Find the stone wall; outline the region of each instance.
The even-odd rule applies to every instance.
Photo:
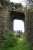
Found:
[[[29,41],[33,43],[33,11],[31,12],[32,9],[27,10],[29,11],[26,10],[26,12],[25,16],[26,14],[25,19],[25,30],[27,37],[28,41]]]
[[[30,23],[31,29],[31,40],[33,44],[33,12],[30,13],[31,20],[30,22],[31,24]]]
[[[3,9],[5,8],[1,9],[0,10],[0,29],[1,27],[0,31],[3,30],[7,30],[8,21],[9,17],[9,14],[8,9]]]
[[[0,8],[0,48],[2,45],[1,46],[3,39],[3,33],[7,31],[9,31],[9,21],[10,13],[8,12],[8,8]]]

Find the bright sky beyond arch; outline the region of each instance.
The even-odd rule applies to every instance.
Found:
[[[19,30],[23,32],[24,32],[24,21],[23,20],[19,20],[15,19],[13,22],[13,30],[15,31],[19,31]]]

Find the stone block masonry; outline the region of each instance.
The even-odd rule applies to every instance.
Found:
[[[3,33],[9,30],[9,26],[8,28],[9,24],[9,16],[10,18],[9,13],[7,8],[0,8],[0,48],[2,45],[1,46],[3,39]]]

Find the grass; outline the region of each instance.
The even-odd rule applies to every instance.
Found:
[[[32,44],[31,43],[27,41],[25,37],[21,38],[18,38],[16,46],[14,47],[2,48],[0,48],[0,50],[32,50]]]
[[[24,40],[20,39],[22,40],[18,39],[18,43],[15,47],[3,48],[1,49],[4,50],[32,50],[31,43],[30,43],[25,40]]]

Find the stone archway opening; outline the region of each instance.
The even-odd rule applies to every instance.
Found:
[[[20,23],[23,23],[24,26],[23,27],[24,27],[23,29],[24,31],[23,32],[25,31],[25,14],[23,12],[11,11],[11,14],[10,15],[11,24],[10,24],[10,31],[14,32],[15,30],[14,30],[15,25],[13,23],[15,23],[15,20],[16,20],[16,23],[18,19],[18,23],[20,22]],[[22,27],[21,25],[17,27]],[[16,24],[17,24],[17,23]],[[18,24],[19,25],[19,24]],[[22,31],[22,30],[21,31]]]
[[[25,24],[25,16],[24,13],[21,13],[21,12],[12,11],[12,17],[11,17],[11,20],[13,22],[12,25],[14,26],[12,27],[14,32],[15,31],[15,26],[17,24],[21,26],[16,26],[19,27],[19,29],[16,28],[16,30],[18,31],[18,30],[22,32],[24,32],[24,29],[25,29],[25,25],[24,25]],[[18,21],[18,22],[17,21]],[[17,23],[16,23],[17,22]],[[23,26],[22,25],[23,25]],[[20,28],[21,27],[21,28]],[[22,30],[23,29],[23,30]]]

